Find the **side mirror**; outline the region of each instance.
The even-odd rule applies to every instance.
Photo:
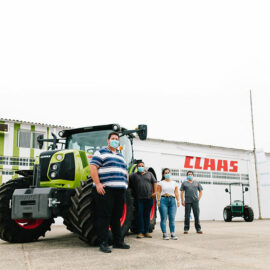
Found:
[[[227,189],[226,187],[225,192],[229,192],[228,187]]]
[[[245,187],[245,192],[249,190],[248,187]]]
[[[44,141],[43,143],[44,135],[40,135],[37,137],[37,141],[39,145],[39,149],[42,149],[43,147],[43,145]]]
[[[137,132],[140,139],[141,140],[146,140],[147,136],[147,125],[139,125],[138,128],[138,132]]]
[[[55,134],[53,133],[51,133],[52,137],[53,137],[52,144],[53,145],[50,145],[52,150],[55,150],[57,148],[57,144],[58,140]]]

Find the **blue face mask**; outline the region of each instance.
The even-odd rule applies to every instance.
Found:
[[[142,173],[143,171],[144,173],[144,167],[138,167],[138,172]]]
[[[110,140],[110,146],[113,148],[117,148],[119,145],[119,141],[117,140]]]
[[[188,180],[192,180],[194,178],[192,177],[194,176],[191,175],[187,176],[187,178]]]
[[[165,179],[170,179],[171,176],[169,172],[168,174],[166,174],[164,175]]]

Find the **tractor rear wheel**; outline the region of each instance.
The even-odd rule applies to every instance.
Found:
[[[246,208],[245,209],[244,216],[244,220],[247,222],[252,222],[254,220],[254,216],[253,209],[250,207]]]
[[[28,177],[24,177],[11,180],[1,185],[0,190],[0,237],[2,240],[14,243],[20,243],[36,241],[40,236],[45,236],[46,231],[50,230],[50,226],[55,221],[52,219],[19,219],[15,220],[11,219],[11,211],[10,204],[14,190],[17,189],[28,188],[32,182],[32,178]]]
[[[69,223],[75,233],[79,235],[80,239],[86,242],[91,245],[98,245],[98,237],[97,230],[95,226],[95,210],[94,203],[93,186],[93,182],[91,178],[86,181],[81,181],[81,186],[77,188],[75,194],[71,199],[71,206],[69,209],[68,217]],[[126,198],[122,218],[120,219],[121,227],[121,232],[123,237],[126,235],[130,227],[133,216],[133,197],[129,188],[126,193]]]
[[[223,213],[223,217],[225,222],[231,222],[232,220],[232,214],[231,210],[225,207]]]

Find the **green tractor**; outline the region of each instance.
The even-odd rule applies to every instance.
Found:
[[[117,124],[95,126],[64,130],[59,132],[59,139],[52,133],[53,139],[45,139],[41,136],[37,139],[41,149],[44,142],[52,142],[48,151],[43,152],[36,158],[33,170],[22,170],[15,172],[23,177],[8,181],[0,186],[0,238],[6,241],[16,243],[31,242],[36,240],[41,236],[45,236],[45,233],[50,229],[55,217],[62,217],[67,228],[78,235],[81,239],[92,245],[97,244],[97,234],[95,226],[95,213],[92,189],[93,182],[90,175],[89,163],[95,151],[103,147],[107,146],[107,138],[109,133],[113,131],[119,132],[120,136],[120,149],[128,166],[129,173],[136,172],[136,161],[133,155],[133,137],[136,132],[141,140],[147,139],[147,125],[139,125],[137,130],[128,130],[121,127]],[[133,227],[135,222],[134,215],[136,208],[136,202],[134,199],[134,192],[129,188],[126,193],[126,200],[121,221],[121,227],[123,236]],[[151,216],[151,230],[154,229],[156,218],[156,205],[154,199]],[[147,169],[155,175],[155,171],[151,168]],[[61,145],[61,149],[56,148]]]
[[[242,189],[242,200],[234,200],[232,203],[231,192],[231,186],[234,184],[229,184],[229,189],[227,188],[226,187],[225,192],[228,192],[230,195],[230,205],[226,206],[223,211],[223,217],[225,222],[231,222],[233,217],[243,217],[246,222],[252,222],[254,218],[254,216],[253,209],[247,205],[245,205],[244,198],[244,193],[248,191],[248,187],[243,187],[245,186],[244,184],[240,184]]]

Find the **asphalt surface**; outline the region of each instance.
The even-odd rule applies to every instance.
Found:
[[[201,222],[202,227],[204,234],[200,235],[196,234],[192,222],[190,231],[188,235],[183,235],[183,222],[176,222],[176,233],[179,238],[178,240],[162,240],[159,224],[158,223],[151,239],[136,239],[135,235],[130,235],[125,238],[125,242],[131,245],[131,249],[125,250],[113,249],[112,253],[108,254],[101,253],[96,247],[90,247],[79,239],[73,234],[66,230],[63,225],[54,225],[51,231],[47,233],[45,238],[40,238],[38,242],[22,244],[11,244],[0,240],[0,270],[13,270],[72,269],[95,269],[99,270],[108,269],[134,269],[138,270],[143,269],[196,269],[200,270],[237,269],[253,270],[260,269],[270,269],[270,220],[263,220],[250,223],[242,221],[236,221],[228,223],[221,221],[215,221]]]

